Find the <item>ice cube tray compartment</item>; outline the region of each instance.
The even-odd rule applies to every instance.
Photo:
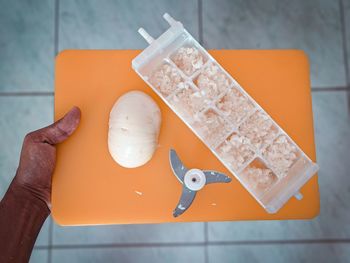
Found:
[[[225,92],[216,102],[215,105],[218,110],[231,122],[237,127],[243,119],[248,116],[251,112],[255,110],[255,107],[252,101],[250,100],[241,92],[235,87],[232,87]]]
[[[201,114],[198,117],[192,125],[194,129],[197,133],[207,145],[211,148],[213,148],[224,139],[227,134],[232,130],[232,125],[226,120],[213,108],[209,108]]]
[[[169,103],[176,111],[180,116],[190,123],[192,124],[197,117],[200,111],[207,107],[209,105],[199,91],[194,87],[193,87],[191,83],[186,82],[184,87],[178,89],[174,94],[167,98]]]
[[[252,149],[249,143],[245,137],[241,136],[235,132],[233,132],[218,146],[217,146],[215,150],[220,159],[222,159],[228,167],[235,171],[236,173],[248,162],[255,156],[255,152]]]
[[[292,140],[273,120],[221,66],[183,27],[181,23],[174,20],[165,13],[164,18],[168,21],[171,27],[155,41],[142,30],[142,35],[146,35],[146,39],[151,45],[133,60],[132,65],[135,70],[185,123],[211,150],[215,155],[245,187],[266,210],[271,213],[277,212],[289,198],[298,193],[300,189],[318,169],[317,164],[313,163]]]
[[[164,96],[166,97],[185,85],[185,80],[178,71],[178,70],[168,63],[162,63],[149,77],[149,81],[157,90],[159,92]]]
[[[218,97],[229,89],[231,88],[232,82],[225,72],[223,72],[219,66],[215,63],[211,62],[204,67],[200,70],[200,72],[193,81],[200,91],[202,95],[208,99],[213,101],[217,99]]]
[[[278,177],[283,177],[287,175],[289,170],[296,161],[300,158],[302,154],[294,143],[293,144],[285,134],[280,134],[272,143],[272,144],[267,147],[262,151],[262,155],[269,164],[273,170],[274,170]]]
[[[263,149],[272,143],[273,139],[277,136],[278,132],[278,128],[277,127],[272,120],[267,114],[260,110],[258,110],[248,118],[240,125],[238,129],[241,135],[242,135],[249,139],[250,143],[258,150]]]
[[[256,158],[241,172],[239,176],[245,184],[254,194],[258,196],[262,196],[272,188],[274,184],[278,181],[278,177],[275,174],[265,163],[262,159]]]
[[[208,61],[208,57],[197,47],[196,47],[194,43],[188,42],[176,50],[173,54],[170,55],[170,59],[177,67],[179,69],[187,76],[190,77],[203,67],[204,64]]]
[[[276,213],[291,197],[295,196],[299,196],[299,192],[294,189],[299,189],[318,171],[318,166],[314,163],[303,153],[295,162],[289,169],[287,174],[283,178],[279,178],[273,187],[261,197],[257,199],[262,206],[270,213]],[[296,198],[300,201],[299,197]]]

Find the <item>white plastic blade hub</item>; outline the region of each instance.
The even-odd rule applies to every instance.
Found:
[[[187,188],[193,191],[198,191],[204,187],[206,183],[206,179],[205,175],[201,170],[197,169],[191,169],[185,174],[184,179],[184,183]]]

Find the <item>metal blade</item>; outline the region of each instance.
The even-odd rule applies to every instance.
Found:
[[[183,183],[185,175],[188,170],[183,164],[174,149],[170,149],[169,156],[171,168],[172,168],[173,172],[180,182]]]
[[[189,208],[193,201],[196,195],[196,191],[193,191],[189,189],[184,185],[183,187],[182,194],[180,198],[180,200],[173,212],[173,216],[176,217],[177,217],[182,214]]]
[[[227,183],[231,182],[232,179],[228,176],[222,173],[215,171],[205,170],[207,171],[203,171],[206,176],[206,184],[215,183]]]

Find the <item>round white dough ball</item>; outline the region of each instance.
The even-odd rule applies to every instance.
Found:
[[[151,159],[158,145],[158,138],[161,122],[161,113],[159,108],[155,101],[150,96],[140,91],[130,91],[121,96],[114,105],[110,113],[109,123],[108,142],[109,151],[114,160],[120,165],[127,168],[133,168],[144,165],[146,163]]]

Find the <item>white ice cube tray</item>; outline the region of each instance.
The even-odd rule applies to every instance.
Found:
[[[157,39],[153,39],[144,29],[140,28],[139,32],[150,45],[132,61],[132,67],[141,77],[209,148],[215,155],[269,213],[275,213],[293,196],[302,198],[299,189],[317,172],[318,167],[272,119],[218,63],[184,28],[182,24],[165,13],[163,18],[170,24],[170,28]]]

